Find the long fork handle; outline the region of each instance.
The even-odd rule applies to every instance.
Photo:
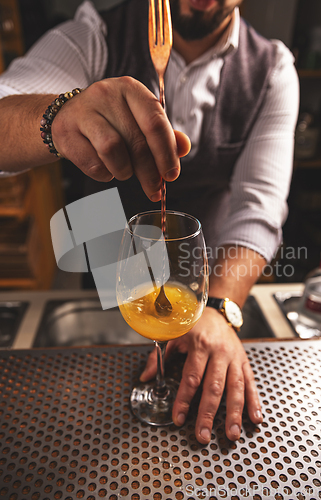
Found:
[[[164,83],[164,78],[165,77],[161,76],[159,78],[159,100],[164,110],[165,108],[165,100]]]
[[[162,232],[165,237],[166,225],[166,211],[165,213],[166,207],[166,184],[164,179],[162,177],[161,192],[161,226]],[[160,94],[159,96],[159,100],[164,110],[165,108],[165,99],[164,84],[164,80],[163,76],[159,76],[159,90]]]

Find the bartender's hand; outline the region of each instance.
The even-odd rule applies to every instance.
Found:
[[[250,419],[255,424],[262,422],[261,408],[252,370],[241,342],[232,327],[230,327],[221,313],[211,308],[206,307],[202,316],[196,325],[184,336],[169,342],[166,355],[174,349],[187,355],[178,392],[173,409],[173,419],[175,424],[179,426],[183,425],[192,399],[203,378],[202,396],[199,407],[195,430],[197,440],[203,444],[209,443],[215,415],[217,411],[225,388],[226,392],[226,434],[229,439],[234,440],[239,439],[242,420],[242,414],[245,398]],[[156,353],[154,349],[149,358],[145,369],[141,376],[141,381],[145,381],[155,376],[156,372]]]
[[[155,96],[141,83],[130,77],[109,78],[95,83],[66,103],[55,117],[52,126],[52,135],[54,144],[59,153],[71,161],[87,175],[98,181],[109,181],[114,177],[119,180],[125,180],[135,174],[147,196],[153,201],[159,201],[161,197],[161,176],[167,181],[173,181],[179,176],[180,170],[179,157],[186,155],[190,148],[190,142],[186,135],[180,132],[174,132],[161,105]]]

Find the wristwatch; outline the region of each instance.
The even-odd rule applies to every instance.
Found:
[[[243,318],[241,310],[239,306],[234,302],[227,298],[221,298],[209,297],[207,302],[207,306],[211,307],[220,311],[227,321],[229,325],[233,327],[238,332],[243,323]]]

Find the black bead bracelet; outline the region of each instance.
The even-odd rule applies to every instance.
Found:
[[[43,115],[40,123],[41,127],[40,126],[41,136],[43,141],[50,152],[58,157],[63,157],[56,149],[53,143],[51,129],[54,118],[65,103],[77,94],[81,93],[85,89],[75,88],[71,92],[67,92],[58,96],[48,107]]]

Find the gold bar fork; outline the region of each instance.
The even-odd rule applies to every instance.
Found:
[[[172,46],[172,27],[169,0],[149,0],[149,28],[148,33],[151,58],[159,79],[159,101],[165,110],[164,76],[168,63]],[[155,301],[155,307],[156,311],[159,316],[167,316],[171,314],[172,310],[172,306],[165,293],[164,286],[162,285],[158,296]],[[166,224],[166,185],[164,179],[162,179],[161,192],[161,228],[165,238]]]
[[[170,9],[169,0],[149,0],[149,45],[151,57],[156,71],[158,75],[159,81],[160,96],[159,99],[164,109],[165,105],[164,82],[164,76],[168,63],[172,46],[172,27]]]

